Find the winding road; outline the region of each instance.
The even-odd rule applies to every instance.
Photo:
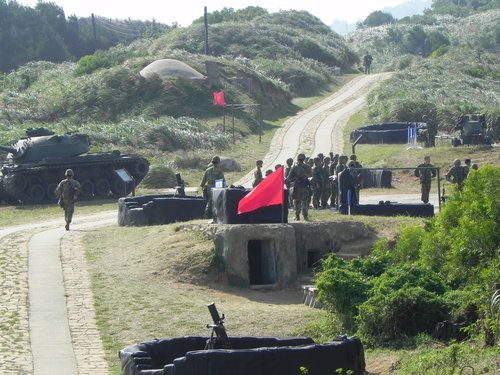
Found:
[[[0,272],[0,348],[2,355],[0,362],[0,374],[71,375],[108,374],[103,348],[96,326],[90,282],[82,247],[78,244],[83,234],[98,226],[117,225],[117,211],[112,211],[91,215],[75,215],[75,223],[69,232],[63,230],[64,218],[60,219],[0,229],[0,264],[7,265]],[[287,158],[296,156],[300,152],[311,154],[334,152],[339,153],[343,151],[343,130],[350,116],[361,109],[369,91],[391,74],[383,73],[356,77],[336,93],[314,106],[287,120],[275,133],[268,153],[264,159],[264,168],[268,169],[279,163],[283,165]],[[235,184],[250,186],[254,172],[250,172]]]

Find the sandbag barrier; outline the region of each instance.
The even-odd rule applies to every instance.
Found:
[[[353,143],[358,140],[358,144],[369,144],[386,143],[390,144],[399,143],[403,144],[408,142],[408,127],[414,128],[416,126],[418,134],[421,130],[426,129],[427,125],[426,123],[416,122],[391,122],[389,123],[373,124],[357,128],[350,133],[350,142]],[[362,136],[359,140],[357,139]]]
[[[233,350],[221,349],[216,345],[216,349],[203,350],[209,337],[187,336],[145,342],[130,346],[119,351],[119,356],[121,363],[122,375],[208,375],[212,374],[223,375],[283,375],[300,374],[300,368],[306,368],[308,375],[333,375],[337,369],[342,368],[344,372],[351,370],[355,374],[364,374],[365,370],[364,350],[361,341],[357,338],[340,337],[335,341],[325,344],[315,344],[311,338],[293,338],[287,339],[268,337],[229,337]]]
[[[136,197],[120,198],[118,201],[118,224],[121,226],[135,226],[158,225],[186,221],[203,218],[206,202],[202,197],[189,196],[181,197],[174,195],[149,195]]]

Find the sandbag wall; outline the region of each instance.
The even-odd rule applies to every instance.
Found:
[[[208,337],[179,337],[142,343],[125,348],[119,352],[122,370],[122,375],[207,375],[211,374],[224,375],[281,375],[300,374],[299,368],[307,368],[309,375],[333,375],[337,369],[342,368],[346,373],[349,369],[355,374],[364,374],[365,368],[365,362],[363,346],[358,338],[344,338],[340,341],[336,341],[325,344],[315,344],[311,338],[296,338],[286,339],[263,337],[229,337],[233,350],[219,349],[203,350]]]
[[[120,198],[118,202],[118,222],[120,226],[134,226],[157,225],[203,218],[206,202],[202,197],[185,196],[181,198],[174,195],[150,195],[144,196],[124,198]]]

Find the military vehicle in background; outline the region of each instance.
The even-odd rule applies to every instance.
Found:
[[[455,126],[454,130],[459,131],[459,136],[452,138],[452,146],[469,145],[480,145],[478,144],[490,145],[492,142],[491,138],[486,134],[487,128],[485,118],[485,116],[480,114],[465,114],[460,117]]]
[[[9,204],[34,204],[57,201],[54,191],[58,183],[64,178],[65,170],[69,168],[73,169],[76,179],[80,182],[82,190],[80,195],[81,199],[121,197],[129,195],[146,175],[149,169],[149,162],[145,159],[136,155],[130,155],[122,154],[118,151],[98,153],[88,153],[90,146],[89,136],[85,134],[70,134],[58,135],[46,128],[36,128],[26,130],[27,137],[20,139],[11,146],[0,146],[0,150],[9,153],[4,161],[0,161],[0,201],[4,201]]]

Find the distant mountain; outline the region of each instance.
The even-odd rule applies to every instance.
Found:
[[[390,13],[394,18],[399,19],[410,16],[418,14],[422,14],[425,9],[430,8],[432,4],[432,0],[409,0],[405,2],[396,6],[390,7],[386,7],[382,9],[383,12]]]
[[[418,14],[422,14],[425,9],[430,8],[432,4],[432,0],[409,0],[401,4],[393,7],[387,7],[380,9],[384,12],[389,13],[396,19],[400,19],[405,17],[414,15]],[[336,19],[330,26],[332,30],[341,35],[345,35],[355,30],[357,22],[350,23],[344,20],[340,20]]]

